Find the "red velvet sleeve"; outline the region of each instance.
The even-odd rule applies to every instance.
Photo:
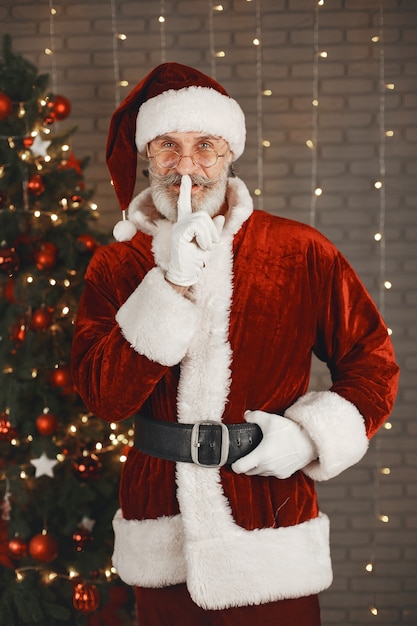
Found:
[[[327,362],[332,378],[331,390],[353,403],[364,417],[367,434],[370,438],[387,418],[391,412],[397,392],[399,371],[395,358],[393,346],[386,326],[373,302],[355,272],[340,253],[335,259],[332,269],[324,286],[319,308],[317,342],[314,350],[318,357]]]
[[[74,333],[72,349],[72,374],[75,387],[88,408],[98,417],[107,421],[118,421],[128,417],[139,411],[141,407],[168,368],[141,355],[132,348],[123,336],[115,319],[116,313],[152,266],[153,261],[149,254],[141,254],[131,247],[116,244],[99,250],[91,262],[86,274],[84,291],[80,301]]]

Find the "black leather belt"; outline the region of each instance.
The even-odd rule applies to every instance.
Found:
[[[134,417],[135,433],[134,446],[148,455],[168,460],[197,464],[201,466],[216,468],[233,462],[249,453],[258,445],[262,438],[262,431],[258,425],[244,422],[236,424],[226,424],[216,421],[200,421],[194,424],[173,423],[154,419],[137,413]]]

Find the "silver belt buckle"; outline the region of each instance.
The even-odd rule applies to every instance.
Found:
[[[229,452],[229,447],[230,441],[229,432],[227,426],[221,422],[213,420],[202,420],[194,424],[191,435],[191,457],[193,462],[201,467],[214,468],[218,468],[223,466],[226,464]],[[200,425],[216,425],[221,427],[222,433],[220,460],[218,464],[212,464],[208,465],[199,462],[199,449],[201,444],[199,443]]]

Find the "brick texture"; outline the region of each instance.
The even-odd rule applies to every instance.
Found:
[[[252,192],[260,185],[264,191],[254,204],[276,214],[308,222],[311,216],[313,152],[304,143],[317,131],[317,181],[324,191],[315,204],[314,224],[346,254],[381,309],[391,329],[402,374],[398,399],[391,420],[393,429],[380,431],[362,462],[329,483],[318,485],[322,510],[330,515],[332,527],[331,541],[335,576],[333,586],[321,596],[323,626],[417,624],[417,461],[416,446],[417,380],[417,181],[417,8],[414,0],[328,0],[317,10],[315,0],[223,0],[224,10],[209,17],[209,2],[201,0],[114,0],[117,31],[128,35],[126,41],[117,41],[117,64],[113,52],[111,0],[55,2],[54,37],[57,91],[72,100],[72,113],[68,122],[79,127],[72,140],[76,156],[92,158],[85,176],[99,206],[101,227],[108,231],[120,216],[105,164],[105,148],[109,118],[117,103],[150,69],[164,59],[187,63],[213,75],[240,101],[247,117],[247,148],[236,167]],[[51,43],[49,0],[2,0],[0,7],[1,31],[12,34],[15,48],[45,72],[51,72],[51,59],[43,52]],[[372,237],[379,228],[381,213],[380,193],[373,185],[380,177],[381,163],[385,165],[385,276],[380,276],[380,246]],[[329,381],[323,364],[314,363],[311,387],[325,388]],[[328,54],[314,64],[314,24],[318,19],[318,49]],[[261,59],[252,42],[257,33],[257,8],[262,35]],[[312,104],[314,68],[317,72],[319,107],[314,113]],[[258,104],[257,79],[273,93]],[[384,45],[371,42],[380,29],[381,10],[383,6]],[[130,87],[115,88],[115,65]],[[384,83],[394,83],[395,89],[381,88],[381,60],[384,64]],[[259,156],[258,141],[260,137],[272,142]],[[221,58],[212,58],[210,43],[226,54]],[[166,21],[163,31],[157,18],[164,5]],[[381,139],[380,121],[394,136]],[[382,291],[378,285],[387,277],[393,288]],[[147,185],[139,173],[137,192]],[[374,573],[367,573],[365,565],[374,560]],[[388,524],[378,520],[379,513],[389,516]],[[391,467],[388,475],[379,472],[380,467]],[[378,615],[371,615],[372,606],[377,606]],[[386,154],[381,161],[381,146]]]

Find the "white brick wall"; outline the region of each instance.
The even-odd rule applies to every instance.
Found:
[[[331,515],[335,580],[331,589],[322,595],[323,626],[417,624],[417,456],[416,452],[417,366],[417,183],[417,3],[412,0],[327,0],[319,13],[319,44],[329,55],[319,63],[318,176],[325,193],[317,201],[316,226],[342,249],[376,299],[378,295],[378,247],[372,236],[378,230],[379,196],[372,183],[379,177],[379,47],[370,40],[378,31],[381,2],[384,7],[384,50],[386,83],[395,82],[396,89],[385,93],[385,128],[395,130],[394,138],[386,139],[386,266],[393,288],[385,294],[385,318],[394,331],[393,337],[402,372],[400,391],[392,419],[393,430],[380,432],[363,462],[327,484],[319,485],[322,509]],[[258,0],[261,9],[263,86],[273,89],[273,96],[263,99],[263,135],[271,141],[271,147],[264,151],[264,184],[263,205],[266,210],[303,221],[309,221],[311,177],[311,152],[304,146],[312,131],[313,32],[315,0]],[[86,173],[87,185],[94,188],[103,228],[109,229],[120,217],[105,165],[105,147],[109,118],[115,107],[115,95],[110,0],[90,2],[70,0],[55,3],[57,14],[54,21],[58,91],[73,102],[69,123],[79,125],[72,144],[78,157],[92,157]],[[240,102],[247,116],[248,133],[247,150],[238,163],[238,173],[252,190],[257,187],[256,82],[256,51],[251,42],[256,32],[256,0],[224,0],[224,12],[213,14],[215,48],[226,50],[226,57],[216,60],[216,77]],[[118,31],[128,34],[128,39],[118,45],[121,78],[129,80],[131,88],[154,66],[161,62],[160,5],[156,0],[116,0]],[[193,65],[210,74],[208,3],[204,0],[165,0],[166,59]],[[15,49],[47,73],[51,70],[50,60],[42,51],[50,45],[49,0],[2,0],[0,7],[1,31],[12,34]],[[375,521],[375,472],[378,465],[391,466],[391,474],[378,480],[378,508],[390,516],[390,524]],[[314,384],[325,386],[328,376],[317,364],[313,378]],[[375,575],[364,572],[375,541],[376,559]],[[380,609],[377,617],[371,615],[368,607],[375,602]],[[140,177],[138,190],[147,183]],[[130,90],[121,89],[122,98]]]

